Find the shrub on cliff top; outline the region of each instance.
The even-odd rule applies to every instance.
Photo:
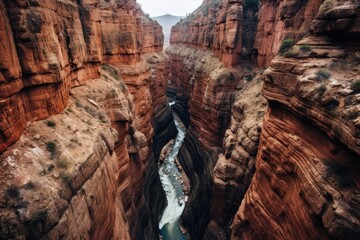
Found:
[[[327,71],[324,69],[320,69],[316,72],[316,76],[319,81],[326,80],[330,78],[331,74]]]
[[[119,71],[115,68],[109,65],[105,64],[103,65],[102,66],[103,70],[109,73],[109,75],[115,79],[115,80],[119,80],[120,79],[120,75]]]
[[[69,184],[71,181],[73,177],[71,176],[72,175],[66,172],[61,172],[60,175],[61,178],[64,182]]]
[[[66,157],[64,156],[60,156],[60,157],[56,163],[56,165],[58,168],[67,169],[68,167],[68,162]]]
[[[357,79],[351,84],[351,89],[355,92],[353,93],[357,93],[360,92],[360,79]]]
[[[56,123],[54,121],[50,120],[49,120],[46,122],[47,126],[52,127],[54,128],[56,125]]]
[[[307,52],[311,50],[311,47],[307,44],[304,44],[300,45],[300,50],[304,52]]]
[[[50,159],[53,159],[56,153],[56,143],[52,141],[48,141],[50,142],[46,142],[46,149],[49,153],[50,151]]]
[[[279,53],[282,54],[283,54],[291,48],[294,44],[294,39],[290,38],[286,38],[288,39],[283,40],[279,49]]]
[[[7,196],[11,198],[15,198],[19,197],[20,193],[18,188],[14,186],[10,186],[6,191],[6,196]]]

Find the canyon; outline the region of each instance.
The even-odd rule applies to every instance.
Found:
[[[176,157],[189,183],[187,199],[179,223],[191,239],[357,239],[360,235],[360,2],[353,0],[258,0],[204,0],[201,6],[172,27],[169,47],[163,52],[164,37],[161,26],[145,14],[134,0],[0,0],[0,165],[0,239],[160,239],[159,223],[167,206],[171,206],[166,197],[159,174],[160,159],[164,159],[164,152],[178,134],[184,138]],[[175,124],[173,112],[184,125],[184,132]]]

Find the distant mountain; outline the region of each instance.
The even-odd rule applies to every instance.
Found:
[[[153,19],[158,21],[158,23],[162,26],[165,39],[164,40],[164,48],[165,48],[170,45],[170,39],[171,27],[175,25],[180,19],[184,18],[184,17],[169,15],[171,14],[167,14],[165,15],[160,16],[156,17],[153,17]]]

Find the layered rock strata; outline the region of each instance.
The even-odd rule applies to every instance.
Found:
[[[162,53],[163,36],[159,25],[146,17],[133,0],[119,1],[40,1],[0,1],[0,44],[7,50],[0,58],[0,96],[1,106],[0,143],[1,161],[7,169],[0,175],[4,186],[2,190],[1,235],[10,238],[32,238],[141,239],[158,237],[158,222],[166,201],[157,171],[156,157],[164,143],[177,133],[165,96],[167,76],[169,71],[167,59]],[[154,138],[153,126],[161,138]],[[45,122],[33,122],[50,116]]]
[[[359,45],[354,39],[359,37],[359,4],[351,1],[325,1],[318,9],[318,13],[309,27],[313,34],[299,41],[283,55],[272,60],[270,67],[265,74],[264,95],[269,101],[269,110],[266,115],[262,131],[254,178],[234,219],[232,239],[287,239],[291,238],[310,239],[354,239],[360,236],[359,228],[360,188],[358,175],[359,171],[360,138],[359,131],[359,72]]]
[[[278,52],[280,46],[283,40],[287,38],[291,38],[297,41],[309,34],[312,21],[314,20],[318,11],[319,7],[323,1],[319,0],[293,1],[280,1],[262,0],[260,9],[259,10],[257,32],[254,45],[254,49],[257,53],[257,64],[260,66],[269,66],[270,62]]]
[[[187,228],[191,236],[195,238],[220,239],[230,235],[228,229],[232,219],[249,184],[254,170],[254,162],[260,130],[260,124],[266,104],[260,95],[261,81],[255,81],[250,84],[256,74],[252,64],[252,46],[255,38],[258,6],[256,0],[253,5],[243,1],[204,1],[202,5],[193,13],[172,28],[171,45],[167,52],[170,58],[171,75],[168,92],[172,95],[176,93],[176,103],[172,108],[189,128],[183,145],[179,154],[179,160],[191,183],[191,192],[181,220],[182,225]],[[246,106],[241,100],[241,96],[247,94],[256,103],[251,110],[245,110]],[[243,64],[235,68],[231,67],[240,63]],[[257,119],[254,123],[248,124],[251,120]],[[249,118],[247,124],[242,120]],[[231,117],[231,108],[235,109]],[[235,101],[239,102],[232,107]]]
[[[110,122],[122,121],[124,125],[130,123],[134,117],[133,103],[128,92],[120,89],[118,83],[113,80],[96,80],[87,82],[84,86],[73,89],[69,105],[63,113],[53,116],[45,121],[30,123],[19,141],[8,149],[0,156],[4,166],[4,170],[1,174],[1,181],[5,187],[1,189],[2,202],[1,221],[1,237],[17,239],[25,237],[38,240],[42,237],[58,239],[63,238],[117,238],[130,239],[130,230],[127,220],[128,205],[122,200],[124,176],[121,172],[122,166],[130,161],[128,153],[132,147],[140,150],[136,153],[147,151],[146,140],[141,133],[135,130],[130,135],[124,126],[119,132],[111,127]],[[116,154],[115,148],[123,150],[122,155]]]
[[[212,175],[213,186],[211,207],[210,211],[211,219],[207,226],[203,239],[229,239],[231,231],[230,226],[233,218],[249,186],[255,171],[256,156],[261,132],[263,117],[266,111],[267,103],[265,99],[261,96],[262,82],[260,76],[256,78],[242,87],[232,108],[231,122],[225,133],[222,146],[222,151],[217,160]]]
[[[170,58],[171,80],[170,87],[176,89],[171,92],[176,92],[176,103],[173,108],[174,110],[189,127],[185,140],[179,152],[179,160],[191,183],[191,192],[181,220],[182,225],[187,229],[192,237],[199,238],[203,236],[206,227],[212,216],[210,213],[213,188],[212,173],[219,155],[222,151],[222,144],[225,133],[231,120],[231,109],[236,97],[241,95],[242,89],[252,78],[254,73],[247,68],[227,68],[211,51],[197,50],[196,49],[179,45],[173,45],[166,51]],[[254,98],[260,100],[260,82],[254,83],[256,89],[252,92],[258,95]],[[258,109],[254,107],[253,112],[257,114]],[[236,124],[233,128],[237,128],[240,123]],[[244,87],[244,92],[248,91]]]
[[[1,16],[0,41],[5,50],[1,58],[0,76],[1,120],[0,130],[1,136],[0,153],[19,138],[28,121],[43,119],[63,110],[67,104],[70,88],[78,85],[89,79],[97,78],[100,63],[106,63],[115,65],[135,63],[140,60],[140,54],[161,50],[163,39],[160,26],[151,20],[147,19],[133,0],[121,1],[66,1],[53,0],[49,1],[38,0],[29,2],[25,1],[4,1],[0,3]]]
[[[182,218],[183,226],[188,227],[191,235],[198,239],[227,239],[231,233],[234,239],[336,238],[346,239],[358,237],[358,196],[357,161],[359,152],[358,121],[359,113],[357,97],[359,81],[358,71],[358,44],[355,39],[359,37],[359,4],[353,1],[265,1],[261,3],[254,47],[249,47],[248,63],[270,67],[265,73],[264,95],[270,102],[258,153],[257,146],[260,134],[261,119],[249,120],[253,125],[246,124],[248,113],[244,108],[241,94],[233,109],[233,118],[227,132],[227,123],[215,127],[223,132],[212,133],[213,122],[217,123],[219,115],[205,114],[195,102],[200,100],[207,107],[205,99],[211,95],[208,90],[214,86],[210,76],[203,91],[198,90],[203,82],[195,81],[197,73],[202,74],[207,71],[196,71],[198,62],[208,63],[200,53],[197,59],[186,49],[209,49],[227,66],[246,62],[238,61],[247,51],[236,51],[235,45],[226,52],[223,48],[225,41],[221,41],[221,36],[227,36],[214,19],[237,6],[239,17],[248,14],[239,7],[243,2],[204,1],[203,5],[187,18],[173,28],[172,43],[169,53],[171,60],[171,80],[169,93],[176,94],[177,104],[173,107],[189,126],[188,135],[180,152],[180,160],[193,185],[189,201]],[[215,36],[215,46],[206,40],[213,29],[217,29]],[[244,35],[245,27],[237,25],[234,29]],[[251,187],[247,190],[256,164],[256,171]],[[242,88],[240,79],[236,75],[237,91]],[[264,114],[264,106],[253,113]],[[232,87],[231,82],[226,80],[222,86]],[[232,222],[234,215],[245,193],[245,197]],[[283,55],[272,60],[280,49]],[[215,13],[212,9],[216,7],[221,10]],[[208,125],[203,124],[202,119],[207,119]],[[291,43],[285,49],[284,42]],[[225,132],[223,146],[221,140]],[[212,139],[213,134],[220,138]],[[218,152],[221,156],[216,161]],[[195,201],[200,198],[201,204]]]
[[[172,28],[170,40],[171,44],[184,44],[190,47],[202,49],[209,49],[226,65],[236,65],[240,62],[242,58],[248,58],[252,53],[252,47],[255,35],[257,17],[256,14],[258,9],[257,0],[252,4],[243,4],[247,1],[239,0],[232,1],[222,0],[205,0],[200,7]]]

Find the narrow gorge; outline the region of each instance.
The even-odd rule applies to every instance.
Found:
[[[353,0],[203,0],[203,4],[172,27],[169,47],[163,50],[164,38],[161,26],[134,0],[0,0],[0,239],[240,239],[360,239],[360,1]]]

